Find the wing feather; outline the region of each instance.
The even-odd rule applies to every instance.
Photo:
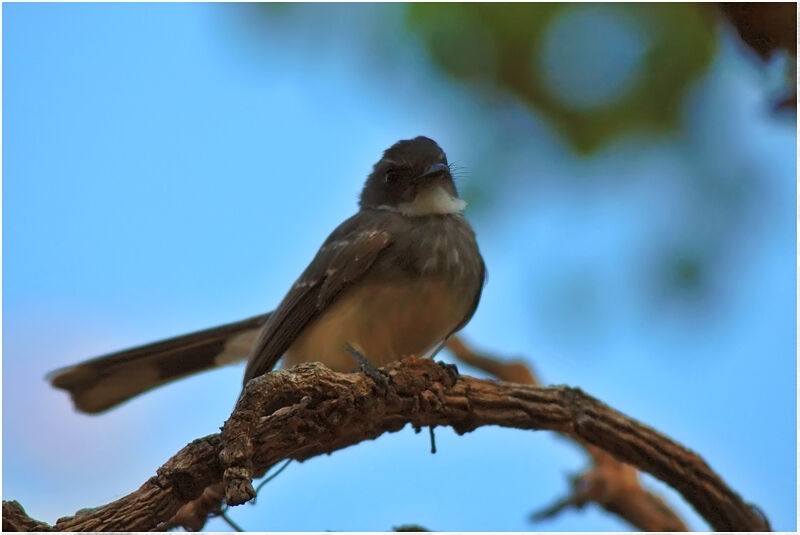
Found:
[[[360,211],[341,225],[330,235],[306,270],[292,287],[276,310],[272,314],[262,330],[251,354],[244,378],[245,384],[251,379],[270,371],[304,329],[309,324],[330,305],[334,303],[343,290],[363,276],[392,241],[389,233],[384,230],[371,226],[367,215]]]

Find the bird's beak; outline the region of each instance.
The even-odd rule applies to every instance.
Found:
[[[441,176],[449,171],[449,167],[443,163],[437,163],[430,166],[423,175],[419,177],[421,180],[425,180],[435,178]]]

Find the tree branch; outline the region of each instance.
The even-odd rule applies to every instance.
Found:
[[[596,503],[609,512],[619,517],[641,531],[657,532],[672,531],[688,531],[686,525],[661,497],[643,487],[636,469],[632,466],[621,462],[600,448],[585,443],[577,442],[585,449],[592,461],[591,468],[571,478],[572,493],[558,500],[548,507],[531,515],[532,520],[537,521],[553,517],[569,507],[580,508],[591,502]],[[489,373],[501,380],[523,384],[538,385],[539,381],[525,362],[521,360],[504,361],[474,351],[459,337],[454,336],[448,342],[447,347],[460,361]]]
[[[614,410],[578,389],[563,386],[542,387],[490,381],[455,375],[451,368],[425,359],[409,358],[382,368],[390,378],[386,385],[378,385],[364,374],[338,374],[319,364],[311,363],[261,376],[248,383],[222,432],[193,441],[171,458],[138,490],[110,504],[57,520],[54,531],[143,531],[163,528],[183,504],[198,498],[207,486],[224,481],[228,504],[243,502],[252,492],[251,477],[284,458],[302,460],[333,451],[403,428],[408,422],[418,427],[448,425],[461,434],[485,425],[553,431],[601,449],[657,477],[680,492],[715,529],[730,531],[769,530],[767,522],[722,481],[699,456],[654,430]],[[4,518],[8,508],[3,502]]]

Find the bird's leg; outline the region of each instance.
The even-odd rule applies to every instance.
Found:
[[[349,343],[345,345],[345,349],[356,361],[360,370],[373,380],[378,387],[384,391],[388,390],[389,382],[389,377],[387,373],[372,365],[367,358],[363,355],[354,347]]]

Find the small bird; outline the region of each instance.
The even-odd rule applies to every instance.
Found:
[[[384,152],[367,179],[361,193],[358,212],[335,228],[275,310],[271,313],[95,358],[47,374],[53,386],[69,392],[78,410],[89,413],[99,413],[149,389],[191,374],[248,358],[243,383],[270,371],[283,356],[283,367],[318,360],[335,371],[348,372],[355,368],[352,351],[362,354],[376,367],[409,356],[432,356],[471,319],[477,307],[485,280],[485,266],[472,229],[462,214],[466,203],[459,197],[445,153],[434,140],[422,136],[398,142]]]

